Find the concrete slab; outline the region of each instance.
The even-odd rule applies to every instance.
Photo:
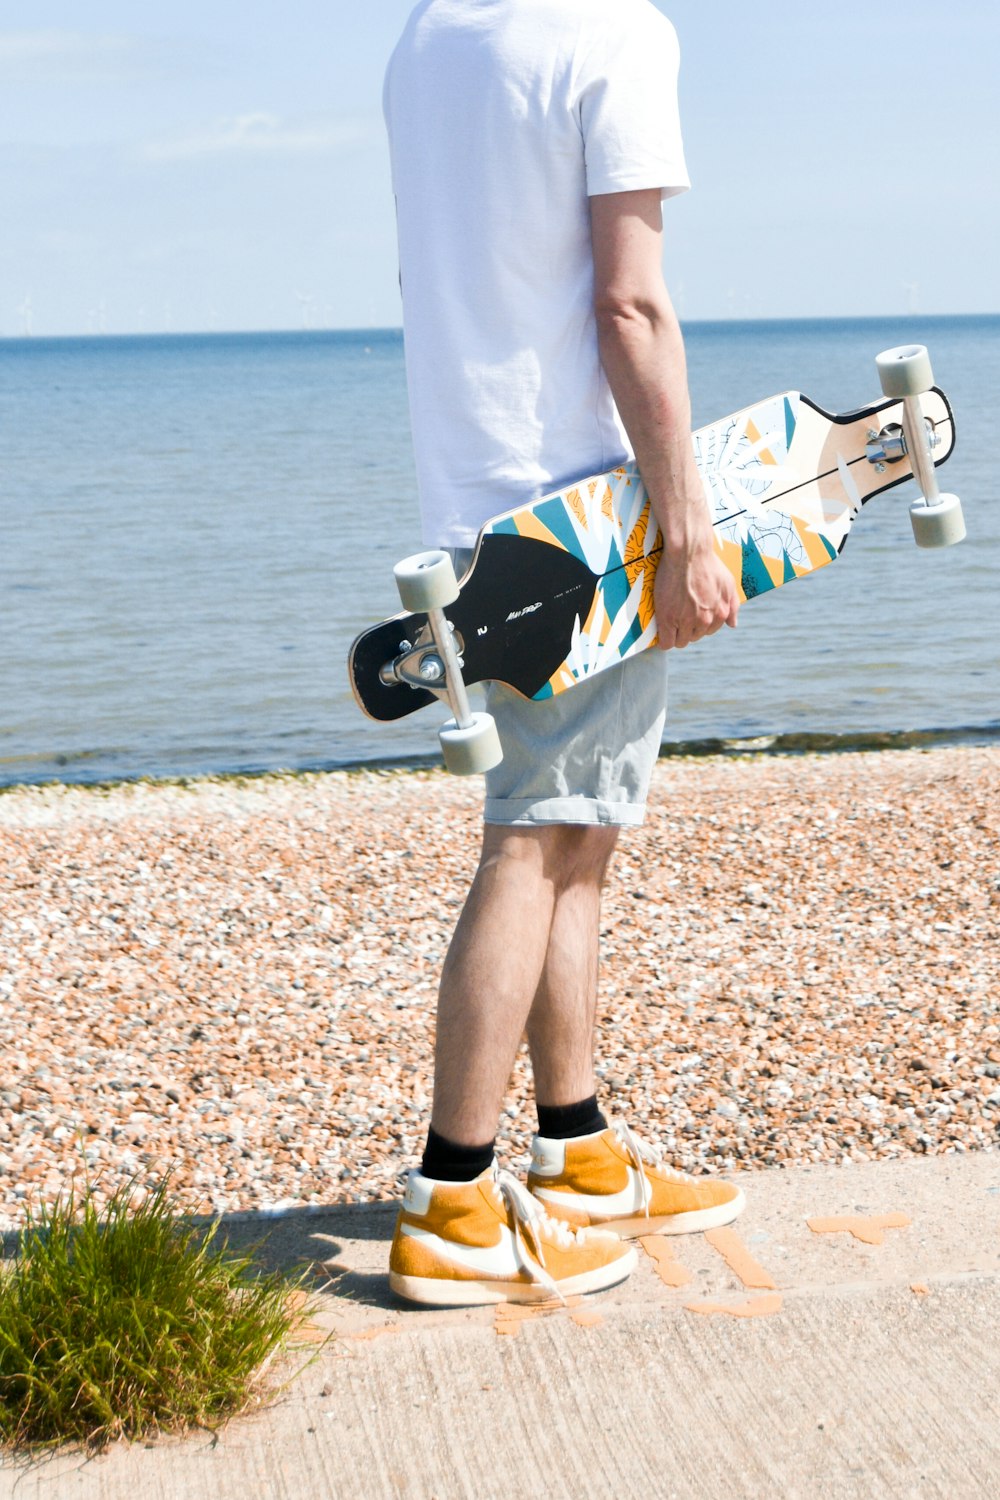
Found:
[[[749,1206],[730,1236],[685,1236],[669,1241],[667,1263],[646,1254],[626,1285],[572,1308],[517,1319],[489,1309],[422,1312],[398,1303],[387,1290],[386,1259],[395,1206],[360,1206],[228,1225],[233,1244],[264,1239],[264,1254],[274,1265],[326,1260],[330,1278],[317,1321],[336,1335],[270,1408],[211,1434],[115,1448],[95,1461],[66,1453],[37,1465],[0,1468],[2,1500],[172,1500],[180,1495],[241,1500],[297,1500],[301,1495],[422,1500],[629,1497],[845,1500],[990,1500],[1000,1494],[1000,1154],[986,1153],[859,1165],[787,1169],[743,1176]]]

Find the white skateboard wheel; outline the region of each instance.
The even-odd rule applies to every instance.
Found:
[[[910,518],[916,544],[923,548],[937,548],[951,546],[963,540],[967,534],[959,498],[955,494],[942,493],[932,505],[921,499],[913,502],[910,507]]]
[[[921,394],[932,389],[934,383],[931,365],[927,348],[920,345],[905,345],[885,351],[875,358],[883,392],[889,398],[900,399]]]
[[[493,716],[485,713],[472,713],[472,723],[463,729],[454,719],[447,720],[438,733],[446,767],[453,775],[469,775],[487,771],[502,761],[502,749]]]
[[[460,593],[450,555],[442,550],[432,550],[413,555],[399,562],[393,569],[400,598],[404,608],[411,612],[428,612],[433,609],[441,609],[455,602]]]

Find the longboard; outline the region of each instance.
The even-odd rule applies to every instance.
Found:
[[[455,601],[443,608],[465,683],[500,680],[528,699],[545,700],[656,643],[652,582],[663,546],[640,474],[633,463],[574,483],[496,518],[484,526]],[[924,492],[937,487],[932,471],[952,454],[955,438],[954,417],[944,392],[931,384],[924,350],[927,385],[842,415],[830,414],[801,393],[788,390],[705,427],[694,435],[694,450],[712,517],[716,549],[735,579],[742,600],[750,600],[823,568],[838,557],[865,502],[919,474]],[[428,611],[403,612],[359,634],[349,652],[349,676],[356,700],[367,716],[383,722],[401,718],[446,695],[440,638]],[[915,422],[926,428],[926,453],[917,453]],[[913,360],[914,350],[888,351]]]

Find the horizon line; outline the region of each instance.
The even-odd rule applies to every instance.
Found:
[[[200,328],[148,330],[98,331],[50,333],[0,333],[0,344],[39,344],[47,342],[76,340],[96,342],[112,342],[116,340],[253,337],[272,336],[287,337],[378,334],[403,334],[402,324],[348,324],[313,328],[292,327]],[[735,316],[678,318],[682,327],[716,326],[753,326],[801,323],[904,323],[910,321],[954,321],[999,318],[1000,312],[983,310],[974,312],[935,313],[915,312],[876,314],[822,314],[746,317]]]

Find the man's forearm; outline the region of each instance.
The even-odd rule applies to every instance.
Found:
[[[595,281],[595,313],[602,364],[633,447],[665,543],[654,586],[658,638],[661,648],[681,647],[736,621],[739,605],[735,582],[714,550],[710,515],[691,442],[690,409],[682,335],[661,275],[662,223],[659,191],[647,190],[591,199]]]
[[[666,292],[661,297],[601,305],[596,310],[600,355],[617,406],[630,440],[668,551],[710,541],[710,525],[701,479],[694,461],[686,367],[682,335]]]

